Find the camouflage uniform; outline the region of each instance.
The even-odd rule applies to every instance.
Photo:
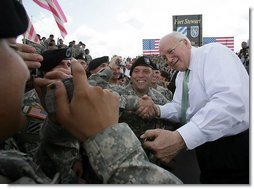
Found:
[[[170,90],[163,87],[159,85],[158,86],[157,84],[155,89],[161,93],[164,97],[166,97],[167,100],[172,101],[173,97],[173,94]]]
[[[55,173],[58,172],[60,173],[60,183],[78,183],[78,179],[77,177],[71,168],[74,162],[80,159],[79,152],[79,141],[75,138],[68,132],[60,126],[54,123],[49,119],[47,118],[44,123],[41,129],[41,141],[40,146],[35,156],[36,162],[38,164],[41,166],[43,171],[52,178]]]
[[[50,179],[41,171],[40,167],[36,165],[31,157],[23,153],[16,150],[0,150],[0,183],[5,184],[45,184],[50,183],[52,180],[54,184],[58,182],[59,173],[54,176],[54,179]]]
[[[119,184],[163,184],[180,184],[182,183],[179,179],[169,172],[161,168],[154,164],[149,162],[146,155],[143,150],[141,144],[126,123],[119,123],[112,127],[106,129],[99,133],[95,136],[90,138],[84,142],[84,148],[86,149],[91,165],[97,174],[98,177],[102,179],[103,183],[114,184],[118,183]]]
[[[46,47],[40,44],[38,44],[26,39],[25,42],[26,44],[35,48],[37,53],[40,54],[47,49],[46,48]]]
[[[22,107],[23,112],[26,116],[27,121],[26,122],[26,126],[20,131],[15,135],[15,137],[17,144],[22,152],[27,153],[33,157],[40,143],[40,131],[44,121],[47,116],[47,114],[43,107],[42,107],[38,96],[34,88],[24,94],[24,97]]]
[[[5,153],[9,153],[9,150],[16,150],[11,153],[15,160],[15,154],[21,154],[20,150],[27,155],[24,156],[30,156],[40,167],[40,172],[46,173],[47,177],[43,183],[48,183],[53,179],[55,174],[59,174],[57,181],[52,182],[67,183],[78,183],[78,178],[74,173],[71,168],[74,162],[79,159],[79,141],[73,137],[63,129],[53,123],[47,119],[45,119],[47,115],[43,113],[43,109],[41,105],[38,97],[34,89],[24,94],[23,111],[26,115],[27,120],[25,128],[13,137],[6,140],[0,144],[1,150],[7,150]],[[11,158],[9,161],[7,157],[4,161],[11,163]],[[3,173],[0,169],[0,175]],[[25,161],[28,159],[24,159],[24,163]],[[14,166],[19,166],[18,164]],[[14,181],[13,179],[10,180]]]
[[[122,111],[119,120],[119,122],[126,122],[131,128],[138,138],[147,130],[150,129],[160,128],[164,128],[164,121],[159,119],[153,118],[155,119],[143,119],[137,115],[133,112],[129,111]],[[147,95],[153,100],[155,104],[163,105],[167,103],[168,101],[163,95],[154,89],[153,88],[149,88]],[[131,95],[138,97],[138,96],[134,90],[133,89],[131,84],[130,84],[125,87],[127,94],[124,96]]]
[[[138,100],[139,97],[133,89],[131,84],[126,85],[128,86],[123,87],[119,85],[112,85],[108,83],[109,80],[112,74],[111,68],[106,68],[99,73],[90,76],[89,79],[90,84],[102,87],[103,88],[110,89],[119,95],[120,103],[120,111],[119,122],[126,122],[138,138],[139,139],[140,137],[146,130],[158,128],[172,130],[176,130],[175,125],[167,120],[161,119],[143,119],[137,115],[135,113],[139,105]],[[153,88],[149,88],[147,95],[151,97],[155,104],[163,105],[169,102],[162,94]],[[150,151],[146,151],[148,157],[149,157],[150,161],[159,165],[160,164],[153,155]]]

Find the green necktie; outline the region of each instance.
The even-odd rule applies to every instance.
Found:
[[[185,73],[183,81],[182,99],[181,106],[181,114],[180,121],[183,125],[186,124],[186,113],[188,106],[188,99],[189,101],[188,94],[188,87],[189,75],[190,71],[188,68],[185,72]]]

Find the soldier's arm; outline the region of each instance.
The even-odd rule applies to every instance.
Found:
[[[118,97],[108,90],[103,90],[99,87],[93,87],[89,85],[83,68],[80,64],[73,62],[72,64],[73,82],[74,90],[71,102],[68,101],[66,90],[62,82],[56,82],[55,98],[56,106],[56,117],[59,123],[72,134],[79,139],[85,142],[84,146],[91,161],[93,168],[98,176],[102,179],[104,183],[182,183],[175,176],[163,169],[155,165],[150,163],[142,149],[141,144],[129,127],[125,124],[118,124],[119,112],[119,97]]]
[[[150,162],[142,148],[141,144],[127,124],[123,123],[120,123],[104,130],[93,137],[90,138],[84,142],[84,147],[86,150],[91,164],[98,177],[102,179],[103,183],[107,183],[111,184],[116,183],[121,183],[119,184],[128,183],[139,184],[143,183],[161,184],[166,183],[179,184],[183,183],[179,179],[169,172]]]
[[[35,156],[35,160],[40,166],[43,171],[50,177],[54,176],[58,172],[60,173],[61,183],[77,183],[78,181],[77,175],[73,172],[72,167],[75,162],[80,159],[79,148],[80,150],[79,141],[74,137],[60,125],[53,122],[47,118],[45,121],[40,133],[41,137],[41,143],[37,152]]]

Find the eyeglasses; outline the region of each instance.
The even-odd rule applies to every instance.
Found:
[[[182,40],[183,39],[179,40],[177,45],[173,48],[169,48],[167,51],[167,56],[170,57],[173,55],[176,49],[180,44],[180,42],[184,41]],[[162,58],[163,60],[167,61],[167,59],[166,55],[163,55]]]

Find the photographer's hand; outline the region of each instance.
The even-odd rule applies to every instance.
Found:
[[[36,53],[36,49],[33,47],[26,44],[17,44],[17,47],[19,55],[21,56],[27,65],[30,70],[38,68],[42,65],[41,64],[40,62],[44,59],[43,58],[40,54]]]
[[[70,104],[67,97],[66,90],[62,82],[57,82],[56,85],[55,99],[56,103],[56,116],[57,120],[61,125],[72,133],[76,137],[83,141],[84,141],[90,137],[95,135],[104,129],[110,127],[118,122],[119,112],[119,101],[118,97],[108,90],[97,87],[89,86],[85,72],[81,64],[76,62],[72,64],[72,69],[74,90],[72,99]]]
[[[34,86],[38,95],[40,99],[41,104],[43,105],[44,109],[46,109],[44,99],[42,93],[42,88],[43,88],[52,83],[54,83],[57,81],[58,81],[71,77],[71,72],[70,68],[66,67],[65,64],[67,64],[66,61],[68,62],[70,60],[62,60],[59,64],[59,65],[54,68],[48,72],[47,71],[44,75],[44,78],[33,78],[33,80]],[[76,61],[77,60],[73,60],[72,62]]]

